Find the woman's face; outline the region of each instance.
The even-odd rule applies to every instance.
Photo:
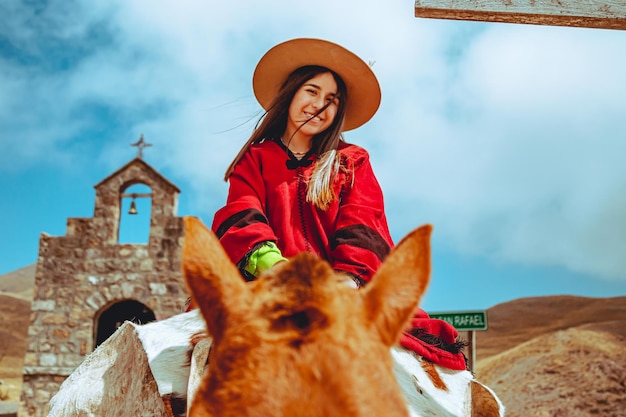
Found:
[[[305,82],[296,92],[289,106],[287,126],[284,137],[285,139],[294,138],[294,135],[303,139],[309,140],[314,136],[324,131],[330,127],[337,113],[338,108],[337,85],[333,76],[330,72],[324,72],[319,74]],[[331,103],[321,113],[312,118],[326,103]]]

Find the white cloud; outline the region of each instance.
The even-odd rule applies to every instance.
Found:
[[[626,218],[621,214],[626,207],[620,195],[626,187],[626,169],[621,157],[626,153],[621,112],[626,104],[626,85],[621,75],[626,69],[623,33],[504,25],[494,25],[469,45],[458,62],[451,88],[440,90],[433,105],[444,105],[433,113],[421,99],[414,104],[414,117],[402,116],[414,126],[400,122],[395,137],[406,137],[406,132],[413,132],[411,139],[392,149],[396,154],[385,176],[411,178],[413,192],[407,193],[400,185],[392,190],[392,202],[404,199],[417,210],[421,210],[426,221],[435,221],[453,249],[529,264],[560,265],[575,271],[612,278],[626,279],[626,263],[624,259]],[[456,112],[446,113],[445,105],[452,105]],[[439,86],[442,80],[434,79],[433,84]]]

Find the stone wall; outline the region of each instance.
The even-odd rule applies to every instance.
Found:
[[[46,416],[48,411],[48,401],[58,390],[61,383],[84,359],[94,348],[98,319],[101,313],[120,301],[135,300],[150,308],[158,320],[182,312],[187,295],[182,276],[180,261],[184,230],[182,218],[176,216],[176,202],[178,190],[143,161],[137,158],[96,186],[96,205],[93,218],[68,218],[66,236],[58,237],[41,234],[24,370],[21,416]],[[138,183],[146,184],[152,191],[152,202],[150,236],[147,244],[118,244],[121,195],[128,187]]]

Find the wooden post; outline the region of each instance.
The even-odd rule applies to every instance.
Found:
[[[475,331],[468,331],[468,343],[469,341],[468,350],[468,369],[472,372],[473,372],[475,367],[476,361],[476,340]]]
[[[475,370],[476,362],[476,332],[472,330],[465,331],[459,331],[459,335],[461,339],[468,343],[466,347],[465,347],[464,351],[467,361],[467,366],[468,370],[472,372]]]
[[[626,30],[626,1],[622,0],[415,0],[415,16],[429,18],[497,22],[579,27]]]

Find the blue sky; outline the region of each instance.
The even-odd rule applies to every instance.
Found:
[[[294,37],[319,37],[343,44],[367,61],[372,60],[384,94],[380,110],[368,124],[346,135],[347,140],[367,147],[384,192],[391,231],[396,241],[422,223],[433,223],[433,279],[423,305],[429,311],[479,310],[520,297],[560,294],[606,297],[626,294],[626,32],[620,31],[416,19],[412,1],[240,1],[236,2],[170,1],[50,1],[2,2],[0,30],[0,250],[0,275],[36,262],[40,233],[64,236],[67,217],[92,217],[95,184],[135,157],[137,149],[130,146],[142,133],[153,146],[145,150],[144,159],[180,188],[179,215],[197,215],[208,224],[226,197],[227,186],[222,179],[224,170],[251,131],[260,111],[252,93],[251,76],[257,61],[272,45]]]

